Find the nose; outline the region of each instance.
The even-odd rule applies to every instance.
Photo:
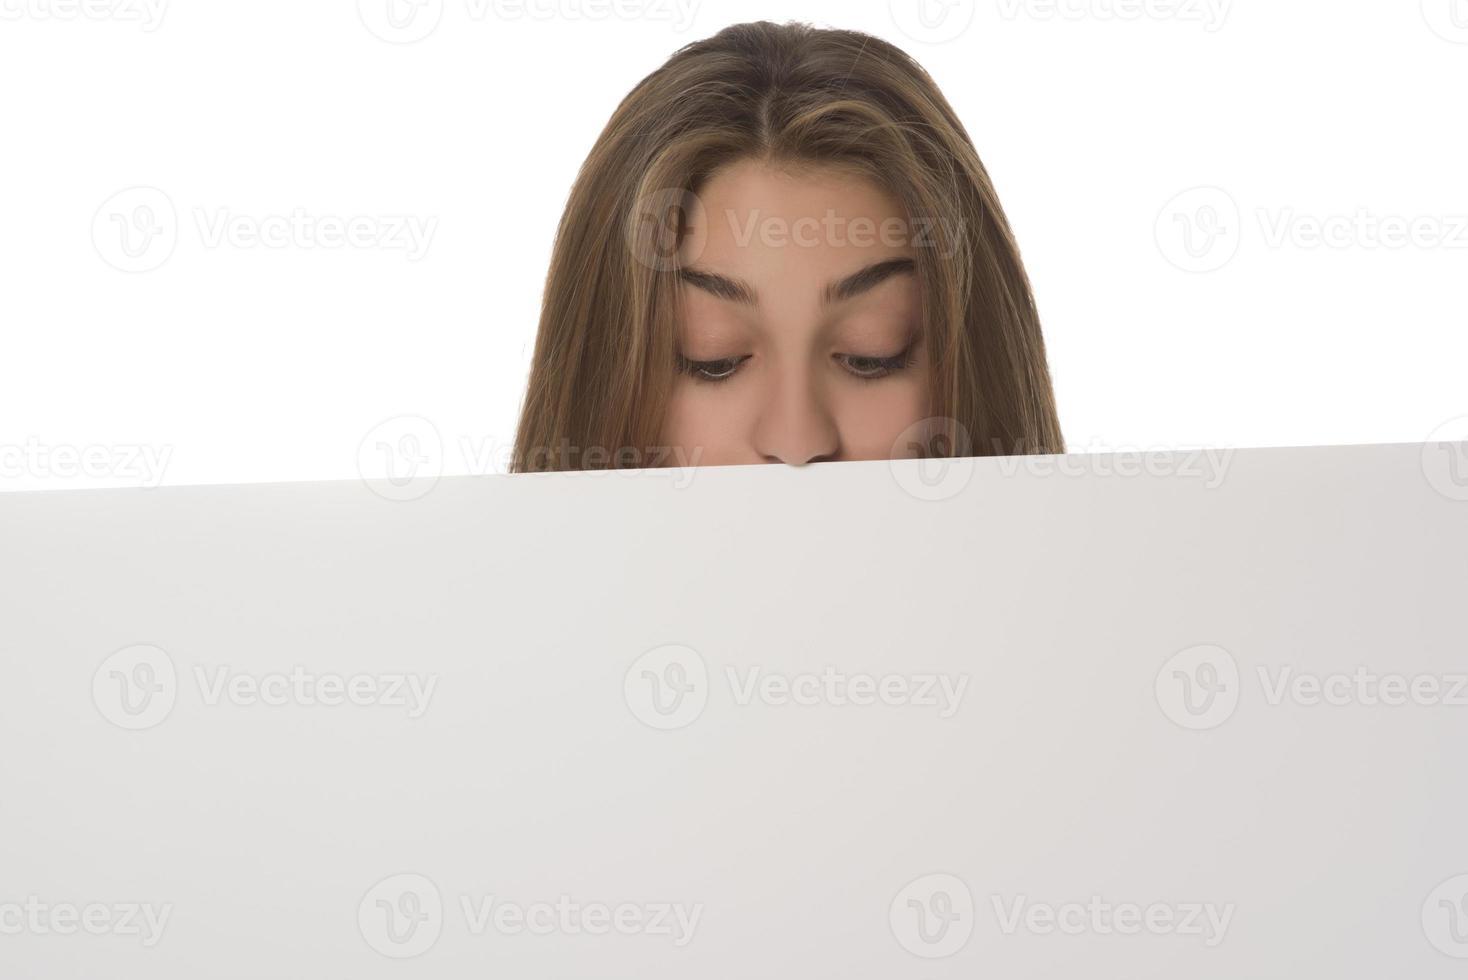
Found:
[[[755,447],[765,462],[800,466],[812,462],[828,461],[837,458],[840,448],[839,431],[834,418],[822,396],[805,376],[789,376],[773,383],[757,422],[754,434]]]

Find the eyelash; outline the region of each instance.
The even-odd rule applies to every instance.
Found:
[[[916,341],[902,351],[889,357],[876,357],[838,354],[833,356],[847,371],[860,380],[873,381],[887,377],[911,366],[913,352],[916,345]],[[750,355],[707,361],[693,361],[679,355],[679,371],[689,374],[699,381],[707,383],[721,383],[730,379]],[[851,362],[857,362],[863,365],[863,369],[854,369]]]
[[[679,370],[692,376],[697,380],[710,383],[718,383],[728,380],[749,356],[745,356],[707,361],[694,361],[679,355]]]
[[[837,359],[843,362],[843,366],[856,377],[865,380],[878,380],[889,376],[910,366],[913,360],[912,355],[916,342],[891,357],[874,357],[847,355],[836,355]],[[869,366],[866,371],[858,371],[851,366],[851,362],[861,362]]]

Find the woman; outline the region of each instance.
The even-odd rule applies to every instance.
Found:
[[[924,70],[895,46],[862,33],[763,22],[733,26],[679,51],[623,99],[579,173],[557,235],[514,457],[515,471],[678,465],[699,465],[1062,452],[1063,448],[1037,312],[1018,250],[985,169],[958,118]]]

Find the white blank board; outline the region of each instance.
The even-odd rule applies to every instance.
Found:
[[[0,976],[55,978],[751,977],[1450,978],[1468,967],[1468,619],[1468,483],[1462,445],[1424,445],[1018,460],[918,461],[445,479],[425,484],[304,483],[0,496]]]

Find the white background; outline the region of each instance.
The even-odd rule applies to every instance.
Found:
[[[617,102],[677,47],[744,19],[795,19],[868,31],[896,42],[924,63],[959,111],[996,183],[1036,289],[1071,451],[1426,441],[1467,411],[1468,285],[1468,0],[926,0],[929,28],[917,18],[919,0],[426,0],[400,31],[386,20],[386,0],[210,2],[199,0],[0,0],[0,489],[353,478],[379,432],[416,434],[444,472],[501,472],[520,405],[553,231],[576,171]],[[295,215],[315,226],[364,218],[361,243],[328,248],[295,232],[269,246],[242,236]],[[130,257],[118,223],[137,219],[156,233]],[[393,230],[406,217],[420,228],[416,244]]]

